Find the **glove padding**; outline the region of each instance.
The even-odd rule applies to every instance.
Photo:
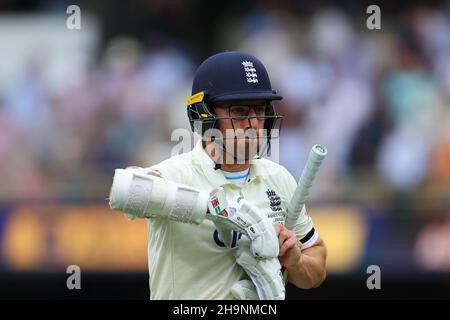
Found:
[[[242,233],[248,237],[251,241],[250,248],[251,253],[256,257],[263,258],[270,258],[277,257],[279,253],[279,244],[275,229],[271,220],[257,208],[242,197],[234,197],[232,201],[227,202],[223,188],[212,190],[211,196],[208,202],[208,207],[209,211],[206,215],[206,218],[213,221],[221,234],[226,238],[230,235],[224,231],[231,229]]]
[[[238,300],[259,300],[259,298],[256,287],[255,286],[250,280],[240,280],[232,286],[231,290],[232,296]]]
[[[250,253],[249,240],[243,236],[238,242],[238,247],[235,253],[236,261],[245,271],[252,281],[256,289],[257,295],[260,300],[285,300],[285,290],[281,268],[278,258],[270,258],[260,259],[256,258]],[[253,299],[256,296],[251,292],[253,288],[248,283],[241,280],[232,287],[232,293],[234,297],[238,299],[245,298]]]

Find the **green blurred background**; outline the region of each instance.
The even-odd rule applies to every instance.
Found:
[[[279,144],[279,161],[298,179],[312,144],[326,144],[329,153],[318,175],[308,202],[309,213],[328,246],[328,278],[321,288],[307,291],[288,287],[288,299],[405,298],[450,298],[450,1],[377,3],[381,10],[381,30],[369,30],[366,26],[368,1],[210,1],[190,0],[83,1],[5,0],[0,5],[0,298],[69,299],[145,299],[149,298],[146,249],[146,226],[144,221],[128,222],[125,218],[110,211],[106,201],[114,169],[131,165],[149,166],[169,157],[177,141],[171,141],[171,133],[178,128],[189,129],[184,102],[189,95],[193,73],[200,62],[220,50],[243,50],[255,55],[265,63],[273,85],[285,99],[275,105],[284,117]],[[66,267],[77,264],[82,271],[81,290],[67,290],[66,285]],[[66,25],[68,5],[77,4],[81,10],[81,30],[69,30]],[[367,290],[367,268],[377,264],[381,270],[381,290]]]

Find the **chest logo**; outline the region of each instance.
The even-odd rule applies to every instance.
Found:
[[[281,198],[277,195],[275,191],[271,189],[268,189],[266,192],[270,202],[270,206],[271,210],[276,212],[282,210],[281,205]]]

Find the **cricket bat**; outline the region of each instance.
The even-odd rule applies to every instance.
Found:
[[[310,152],[305,166],[303,170],[297,186],[292,198],[289,204],[285,224],[286,228],[292,231],[304,205],[306,201],[315,178],[316,174],[319,169],[321,164],[327,153],[327,149],[323,145],[317,144],[312,147]]]

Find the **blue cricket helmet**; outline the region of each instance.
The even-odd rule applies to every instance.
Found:
[[[206,130],[213,128],[217,128],[217,120],[222,119],[214,114],[214,103],[221,101],[230,102],[240,100],[246,100],[265,101],[267,106],[265,115],[259,118],[264,118],[264,129],[266,129],[268,142],[270,143],[271,134],[273,129],[280,129],[282,120],[282,116],[277,113],[272,103],[273,100],[281,100],[282,96],[278,95],[276,90],[272,89],[271,84],[266,68],[260,60],[252,55],[243,52],[231,51],[216,54],[206,59],[198,68],[195,73],[192,88],[192,96],[187,99],[187,112],[192,131],[197,133],[204,137]],[[230,116],[225,118],[233,120],[234,118]]]
[[[233,51],[234,52],[224,52],[213,55],[204,61],[198,68],[195,74],[192,89],[192,95],[201,92],[205,92],[204,102],[243,100],[280,100],[283,98],[272,89],[269,77],[265,67],[261,61],[252,55],[245,53]]]

